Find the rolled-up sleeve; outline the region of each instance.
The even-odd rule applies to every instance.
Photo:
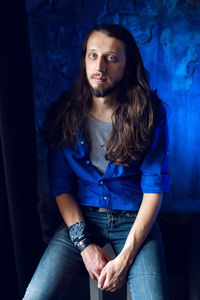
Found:
[[[142,173],[141,178],[141,186],[143,193],[161,193],[168,192],[169,188],[168,164],[168,133],[167,122],[164,118],[156,129],[154,141],[151,147],[146,154],[142,163],[140,169]]]
[[[48,151],[48,166],[49,174],[50,192],[53,197],[57,196],[64,193],[68,193],[75,194],[76,190],[76,178],[74,173],[64,156],[62,149],[53,149]]]

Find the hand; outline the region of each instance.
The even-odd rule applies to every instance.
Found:
[[[106,251],[97,245],[95,244],[91,244],[85,248],[81,253],[82,258],[86,268],[91,278],[97,281],[102,270],[107,263],[109,260],[110,262],[110,258]]]
[[[120,257],[116,257],[116,258],[108,262],[102,270],[100,275],[98,279],[98,288],[101,288],[99,289],[104,290],[112,292],[116,291],[116,290],[121,288],[126,281],[126,277],[128,269],[129,268],[125,265],[124,265],[123,261],[118,258]]]

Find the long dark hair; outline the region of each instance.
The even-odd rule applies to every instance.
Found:
[[[83,130],[86,118],[89,110],[92,104],[91,100],[92,96],[86,74],[85,61],[87,42],[90,36],[95,32],[102,32],[123,42],[125,46],[126,62],[126,74],[121,82],[118,97],[114,109],[112,117],[113,130],[106,144],[107,151],[106,155],[106,159],[118,165],[128,165],[130,161],[140,158],[149,148],[153,140],[156,127],[161,115],[164,110],[161,102],[156,93],[150,91],[145,69],[137,46],[133,37],[127,29],[120,25],[110,24],[98,25],[90,31],[82,45],[81,65],[79,75],[72,89],[69,93],[63,93],[57,102],[53,103],[46,118],[46,125],[45,138],[50,148],[55,148],[73,144],[77,135],[77,128]]]

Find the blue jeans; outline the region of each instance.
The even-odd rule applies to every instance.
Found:
[[[74,246],[69,237],[67,227],[64,225],[57,230],[57,231],[48,246],[26,291],[23,300],[62,300],[73,277],[86,271],[85,267],[79,252]],[[143,245],[137,255],[132,266],[129,271],[128,278],[131,296],[133,300],[167,300],[166,274],[165,269],[165,264],[162,240],[158,224],[155,223]],[[88,224],[89,224],[96,244],[103,247],[108,242],[112,245],[113,249],[117,255],[122,250],[128,234],[136,218],[136,213],[122,212],[124,213],[116,213],[91,211],[86,208],[83,211]]]

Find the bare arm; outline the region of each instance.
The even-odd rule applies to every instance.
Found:
[[[84,218],[81,209],[73,195],[65,193],[66,194],[62,194],[56,197],[56,201],[60,212],[65,222],[68,227],[80,221],[84,220]]]
[[[92,279],[97,279],[103,268],[110,259],[107,253],[102,248],[95,244],[89,244],[81,253],[81,255],[84,263]],[[77,202],[73,195],[71,194],[64,193],[56,197],[56,201],[60,212],[65,222],[68,227],[80,221],[84,220],[84,217],[80,207]]]
[[[133,262],[142,244],[146,238],[156,218],[160,208],[162,199],[161,194],[152,194],[143,194],[143,198],[138,214],[134,223],[130,231],[125,244],[121,252],[115,259],[111,261],[104,267],[98,280],[98,287],[103,290],[114,291],[118,289],[123,285],[126,280],[126,276],[129,268]]]

